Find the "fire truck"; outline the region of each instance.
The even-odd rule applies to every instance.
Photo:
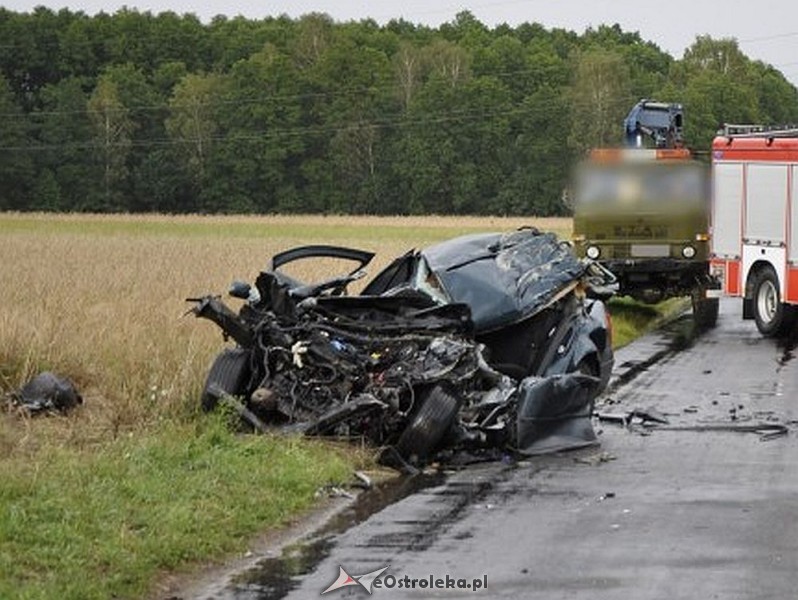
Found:
[[[686,296],[692,297],[694,321],[701,328],[714,327],[718,314],[717,282],[710,274],[709,251],[709,163],[696,159],[688,148],[684,147],[682,105],[641,100],[624,120],[625,147],[594,149],[576,168],[573,181],[574,247],[577,254],[596,260],[617,276],[621,293],[647,303],[656,303],[668,298]],[[644,147],[645,140],[655,147]]]
[[[759,330],[765,336],[778,336],[788,333],[795,324],[798,304],[798,238],[798,194],[798,128],[771,128],[754,125],[726,125],[714,140],[712,147],[712,236],[710,261],[712,271],[721,281],[724,294],[743,298],[743,319],[754,319]]]

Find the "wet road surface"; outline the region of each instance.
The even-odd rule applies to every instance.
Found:
[[[420,489],[343,532],[325,536],[293,551],[297,558],[265,562],[261,569],[243,573],[214,599],[316,598],[339,575],[339,565],[355,576],[386,567],[396,578],[481,578],[487,574],[488,591],[374,589],[374,596],[395,598],[460,597],[558,599],[738,599],[798,597],[798,409],[798,368],[784,348],[760,336],[751,321],[741,321],[739,300],[723,300],[718,328],[691,340],[687,318],[672,324],[666,336],[648,336],[619,352],[613,386],[599,410],[619,414],[638,408],[654,408],[668,418],[666,429],[654,429],[597,421],[601,448],[526,461],[516,465],[491,464],[468,468],[444,479],[426,479]],[[789,435],[770,438],[731,429],[757,423],[783,423],[789,426]],[[324,597],[369,597],[364,588],[351,585]]]

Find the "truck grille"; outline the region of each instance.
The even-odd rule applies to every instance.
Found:
[[[619,238],[652,239],[663,239],[668,237],[668,229],[666,225],[649,225],[638,224],[634,225],[614,225],[613,232],[614,237]]]

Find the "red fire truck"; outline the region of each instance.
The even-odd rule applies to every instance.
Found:
[[[798,312],[798,128],[780,129],[749,125],[727,125],[713,142],[712,177],[713,184],[711,266],[713,274],[721,280],[724,295],[743,297],[743,318],[754,319],[759,330],[765,337],[785,334],[794,326]]]

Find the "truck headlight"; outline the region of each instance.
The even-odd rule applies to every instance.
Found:
[[[682,255],[687,259],[691,259],[695,256],[696,252],[696,249],[692,246],[687,245],[689,246],[685,246],[682,250]]]
[[[599,247],[595,246],[596,245],[592,245],[587,247],[586,252],[586,256],[591,259],[594,260],[598,259],[601,253]]]

